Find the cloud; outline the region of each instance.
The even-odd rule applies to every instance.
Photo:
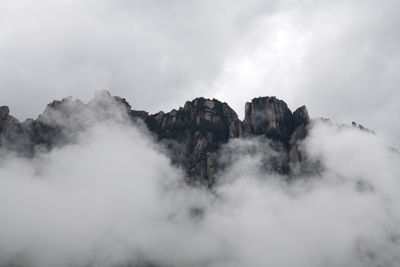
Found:
[[[378,136],[332,125],[315,124],[302,147],[310,160],[320,160],[324,168],[321,174],[286,183],[281,176],[268,173],[268,161],[281,155],[265,139],[234,140],[222,149],[228,169],[220,174],[218,185],[211,192],[183,185],[182,170],[172,166],[163,151],[140,125],[132,126],[106,122],[94,125],[79,136],[76,142],[28,160],[10,156],[0,162],[0,265],[12,262],[22,266],[117,266],[132,262],[138,265],[195,266],[399,266],[399,156],[387,149],[387,144],[398,145],[399,77],[396,72],[399,68],[398,1],[248,1],[242,3],[229,1],[47,1],[5,0],[0,2],[0,91],[3,105],[10,105],[13,114],[20,118],[36,116],[50,100],[72,95],[87,100],[95,89],[108,89],[128,99],[134,109],[145,109],[153,112],[179,107],[186,100],[201,95],[225,100],[242,116],[245,101],[257,96],[274,95],[285,100],[293,109],[306,103],[313,117],[324,116],[340,122],[356,121],[377,132]]]
[[[396,266],[400,263],[398,255],[400,233],[397,226],[400,221],[399,204],[399,155],[391,152],[377,136],[351,128],[341,128],[335,125],[315,124],[311,130],[310,135],[301,146],[310,159],[320,158],[324,170],[321,174],[290,181],[269,172],[265,165],[271,157],[279,156],[279,151],[274,151],[267,140],[255,139],[234,139],[224,147],[225,163],[229,166],[218,178],[218,184],[211,190],[191,187],[183,183],[183,171],[172,166],[162,147],[157,145],[142,126],[123,123],[99,122],[80,134],[75,143],[58,148],[29,160],[10,156],[0,163],[0,265],[14,262],[18,266],[125,266],[129,263],[141,266],[148,264],[163,266]]]
[[[0,34],[3,40],[1,44],[0,86],[4,103],[13,106],[17,117],[33,116],[39,113],[48,101],[70,95],[87,100],[94,90],[107,89],[128,99],[135,107],[156,112],[162,109],[170,109],[182,104],[189,98],[204,94],[195,87],[200,84],[208,84],[219,72],[224,58],[234,46],[236,41],[258,16],[256,13],[274,6],[262,1],[251,1],[250,5],[223,1],[170,1],[166,2],[160,1],[69,1],[57,2],[42,0],[34,4],[24,0],[2,1],[1,6]],[[32,103],[33,95],[37,101]]]
[[[400,6],[397,1],[378,2],[380,1],[326,1],[322,3],[317,1],[283,1],[274,12],[259,19],[237,46],[231,55],[227,57],[222,71],[218,78],[214,80],[215,96],[230,103],[241,117],[244,107],[243,102],[257,96],[274,95],[286,101],[293,109],[304,104],[308,106],[312,117],[328,117],[336,121],[349,123],[354,120],[375,130],[386,138],[388,143],[398,145],[399,126],[394,114],[400,113],[397,104],[400,100],[399,79],[394,70],[398,68],[400,53],[398,46],[400,39],[396,29],[400,22],[395,10]]]
[[[396,0],[382,1],[373,0],[361,1],[274,1],[253,0],[244,2],[220,1],[109,1],[50,1],[4,0],[0,5],[0,58],[0,91],[3,105],[9,105],[17,118],[35,117],[49,101],[71,95],[88,101],[94,90],[107,89],[128,99],[135,109],[144,109],[151,112],[166,111],[179,107],[187,100],[200,96],[215,97],[227,102],[243,117],[244,103],[254,97],[274,95],[286,101],[293,108],[306,104],[313,117],[328,117],[336,121],[348,123],[356,121],[384,136],[389,144],[398,146],[399,126],[395,114],[399,114],[399,76],[397,72],[400,56],[398,26],[400,22],[397,13],[400,4]]]

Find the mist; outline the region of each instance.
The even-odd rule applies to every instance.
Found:
[[[61,1],[39,0],[0,0],[0,106],[7,105],[20,121],[40,112],[45,104],[68,95],[89,101],[93,90],[108,89],[121,96],[119,107],[99,95],[85,106],[79,99],[68,105],[70,97],[53,112],[51,106],[35,120],[26,120],[27,124],[37,122],[55,126],[53,131],[37,145],[17,135],[0,143],[0,267],[134,266],[221,267],[249,266],[350,267],[400,266],[400,152],[387,146],[399,147],[400,81],[399,69],[400,55],[400,1],[392,0],[340,1],[288,0],[209,1],[77,0]],[[221,168],[211,188],[188,185],[187,171],[171,163],[170,153],[136,116],[133,123],[125,111],[142,110],[152,113],[174,109],[199,95],[228,102],[243,121],[245,101],[258,96],[275,96],[286,101],[291,110],[305,104],[312,112],[311,117],[322,115],[347,124],[355,121],[378,134],[316,119],[309,126],[307,138],[298,144],[306,171],[298,178],[276,174],[274,163],[285,162],[286,149],[263,137],[232,139],[219,150]]]
[[[0,266],[187,266],[384,266],[398,266],[400,262],[400,212],[398,208],[400,201],[400,158],[398,153],[388,148],[380,137],[357,129],[318,121],[313,122],[308,136],[301,144],[301,148],[310,161],[319,161],[323,169],[315,174],[289,180],[268,170],[265,165],[271,158],[279,156],[280,152],[273,149],[268,140],[259,138],[233,139],[221,149],[221,158],[227,166],[218,176],[216,185],[211,189],[190,186],[186,183],[183,170],[171,164],[167,152],[146,129],[142,123],[113,122],[103,120],[87,127],[71,144],[38,153],[32,160],[9,154],[0,160]]]

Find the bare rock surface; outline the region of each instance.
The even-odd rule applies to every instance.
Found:
[[[274,97],[263,97],[255,98],[245,104],[245,117],[243,121],[239,120],[237,114],[228,104],[215,99],[198,98],[186,102],[183,107],[166,112],[161,111],[154,114],[132,109],[131,105],[123,98],[111,95],[107,90],[96,91],[95,97],[87,103],[70,97],[51,102],[37,119],[28,119],[22,123],[10,115],[9,107],[5,106],[0,107],[0,150],[15,153],[23,156],[32,157],[37,151],[50,150],[55,147],[74,142],[80,132],[99,121],[115,121],[123,123],[139,123],[146,126],[160,144],[165,147],[172,163],[184,169],[189,183],[210,186],[214,184],[218,176],[218,172],[224,169],[225,165],[220,159],[221,148],[231,140],[246,140],[250,138],[259,137],[263,140],[268,140],[268,145],[261,147],[266,155],[273,150],[281,152],[279,157],[268,157],[268,170],[288,176],[297,176],[307,171],[305,160],[299,145],[307,136],[310,123],[307,107],[303,106],[292,112],[285,102]],[[366,128],[354,125],[362,130]]]

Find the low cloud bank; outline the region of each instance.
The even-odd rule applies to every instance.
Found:
[[[398,266],[400,262],[400,208],[400,156],[389,150],[377,136],[354,129],[319,123],[313,126],[308,137],[301,145],[309,160],[319,160],[324,167],[321,174],[286,182],[284,178],[268,171],[264,163],[280,154],[263,140],[257,139],[233,140],[222,149],[228,167],[220,176],[213,190],[189,187],[183,181],[183,171],[171,165],[164,151],[140,125],[128,126],[111,123],[98,123],[81,134],[76,143],[41,154],[30,160],[10,156],[0,162],[0,266],[93,266],[322,266]]]

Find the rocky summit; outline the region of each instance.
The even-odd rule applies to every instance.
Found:
[[[231,139],[261,137],[268,141],[272,145],[268,149],[280,151],[282,156],[266,164],[272,166],[270,170],[289,177],[300,175],[304,172],[303,158],[298,145],[307,135],[307,131],[310,120],[306,107],[303,106],[292,112],[285,102],[274,97],[263,97],[255,98],[245,104],[245,116],[243,122],[239,119],[235,111],[227,104],[215,99],[197,98],[191,101],[187,101],[184,106],[166,113],[161,111],[155,114],[150,114],[144,111],[133,110],[130,105],[124,98],[113,96],[107,91],[98,91],[93,99],[87,103],[69,97],[48,104],[44,112],[35,119],[28,119],[22,123],[12,116],[7,106],[0,107],[0,143],[3,153],[15,153],[22,156],[31,157],[40,151],[47,150],[73,142],[79,133],[95,122],[107,120],[138,123],[144,123],[160,144],[166,147],[172,163],[184,169],[189,183],[211,186],[215,183],[218,174],[225,166],[219,155],[221,147]]]

